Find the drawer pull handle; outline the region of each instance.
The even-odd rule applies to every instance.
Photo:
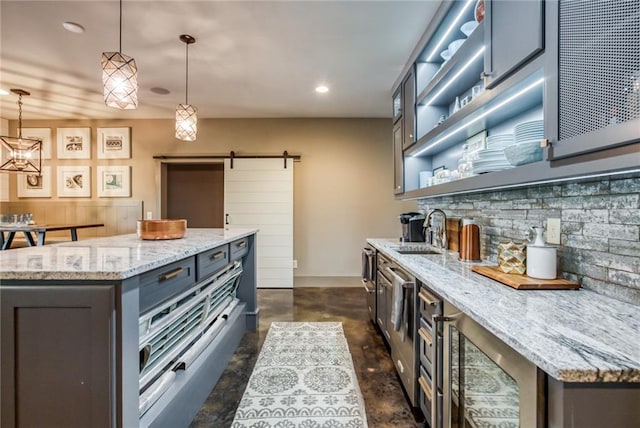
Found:
[[[183,269],[184,268],[180,267],[168,272],[160,275],[159,277],[159,281],[165,281],[174,278],[184,271],[183,270]]]
[[[239,248],[244,248],[246,245],[246,241],[242,241],[238,243],[235,245]]]
[[[216,260],[222,258],[224,256],[224,252],[222,251],[218,251],[220,252],[217,252],[210,257],[210,260]]]
[[[418,383],[430,402],[432,402],[432,391],[428,384],[428,383],[425,378],[421,375],[418,379]]]
[[[439,300],[435,298],[435,297],[423,290],[422,289],[419,293],[419,298],[427,304],[431,306],[436,306],[439,302]]]
[[[427,330],[422,327],[418,330],[418,333],[423,340],[427,343],[429,347],[432,347],[433,343],[433,341],[432,337],[427,331]]]

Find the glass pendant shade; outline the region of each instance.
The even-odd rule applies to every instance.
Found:
[[[197,134],[197,109],[195,106],[187,104],[178,104],[176,108],[176,123],[175,127],[176,131],[176,138],[183,141],[195,141]]]
[[[137,92],[138,88],[137,75],[137,67],[134,59],[119,52],[104,52],[102,55],[102,76],[105,104],[110,107],[126,110],[131,109],[136,109],[138,103]]]
[[[0,139],[0,150],[1,158],[0,171],[23,173],[40,173],[42,166],[42,141],[35,139],[18,138],[1,136]]]
[[[11,92],[18,95],[18,109],[19,113],[18,120],[18,137],[0,136],[0,171],[4,172],[29,173],[40,173],[42,168],[42,143],[41,139],[22,138],[22,97],[30,95],[30,93],[21,89],[11,89]]]

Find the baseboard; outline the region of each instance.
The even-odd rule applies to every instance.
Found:
[[[294,288],[309,287],[362,287],[361,277],[356,276],[296,276],[294,279]]]

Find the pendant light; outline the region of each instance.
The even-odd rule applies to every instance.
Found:
[[[27,96],[31,93],[21,89],[11,89],[12,92],[18,95],[18,108],[19,112],[18,121],[18,137],[0,136],[0,148],[1,158],[0,171],[8,172],[25,173],[40,173],[42,166],[42,141],[38,139],[22,138],[22,96]]]
[[[106,105],[110,107],[126,110],[131,109],[136,109],[138,104],[137,93],[138,88],[137,75],[137,67],[134,59],[122,53],[122,0],[120,0],[119,47],[119,52],[103,52],[101,61],[102,65],[102,75],[104,99]]]
[[[186,44],[186,67],[185,90],[185,104],[178,104],[176,108],[176,122],[175,127],[176,131],[175,135],[177,139],[185,141],[195,141],[197,134],[197,107],[188,104],[188,47],[196,41],[194,37],[185,34],[180,36],[180,40]]]

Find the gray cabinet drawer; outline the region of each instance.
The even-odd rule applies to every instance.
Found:
[[[247,237],[235,241],[230,244],[230,260],[232,261],[237,260],[247,254],[249,242],[248,243],[249,238]]]
[[[188,289],[196,283],[195,257],[190,257],[164,266],[148,272],[140,276],[140,288],[139,305],[141,314],[162,302]]]
[[[197,279],[199,281],[216,272],[229,263],[229,244],[224,245],[199,254],[196,256],[197,264]]]

